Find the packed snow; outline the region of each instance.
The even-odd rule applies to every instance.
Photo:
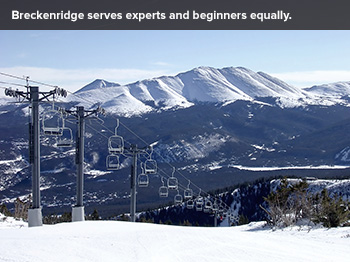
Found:
[[[349,245],[350,241],[350,227],[328,229],[324,228],[293,227],[282,230],[273,230],[265,226],[265,222],[258,222],[236,227],[187,227],[113,221],[90,221],[59,224],[28,228],[24,222],[20,222],[0,215],[0,222],[0,261],[23,262],[60,261],[105,261],[134,261],[196,261],[200,262],[209,261],[287,261],[350,261]]]

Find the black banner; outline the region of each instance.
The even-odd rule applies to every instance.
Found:
[[[91,0],[62,0],[58,1],[36,0],[1,0],[0,17],[0,29],[5,30],[19,29],[44,30],[64,30],[68,29],[97,30],[208,30],[260,29],[277,30],[345,30],[350,29],[350,17],[348,13],[348,2],[344,0],[257,0],[173,0],[125,0],[121,1]]]

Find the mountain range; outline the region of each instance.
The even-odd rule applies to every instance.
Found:
[[[158,199],[158,189],[161,184],[160,176],[171,175],[173,165],[180,183],[187,185],[188,179],[205,190],[213,190],[261,178],[282,175],[325,177],[347,177],[350,160],[350,81],[300,88],[294,87],[263,72],[256,72],[242,67],[217,69],[209,67],[200,67],[174,76],[165,76],[124,85],[97,79],[54,105],[66,108],[82,105],[87,109],[94,109],[98,106],[105,108],[108,115],[86,121],[85,160],[85,192],[84,199],[88,208],[97,207],[102,214],[109,215],[114,212],[124,212],[129,209],[130,159],[121,157],[122,169],[117,171],[106,171],[107,141],[114,133],[117,117],[121,122],[117,133],[123,137],[126,144],[154,145],[153,157],[157,162],[162,173],[150,176],[150,186],[138,190],[139,208],[146,208],[172,201],[173,195],[165,199]],[[11,202],[15,198],[29,193],[31,180],[28,158],[28,106],[24,104],[0,104],[0,160],[0,202]],[[43,204],[53,210],[70,209],[75,197],[75,175],[74,148],[57,148],[55,138],[41,135],[41,180]],[[76,131],[75,121],[67,119],[66,126]],[[50,105],[42,104],[42,109]]]
[[[246,68],[240,67],[231,67],[219,69],[208,67],[199,67],[187,72],[181,73],[175,76],[164,76],[147,80],[140,81],[122,86],[116,83],[111,83],[104,80],[96,80],[76,92],[68,98],[68,101],[78,101],[88,107],[95,106],[96,102],[109,111],[119,115],[128,116],[137,115],[161,109],[180,108],[186,108],[199,103],[216,103],[227,104],[239,100],[243,101],[266,102],[266,98],[274,98],[277,105],[281,107],[294,107],[310,105],[321,105],[348,104],[348,101],[341,98],[350,94],[350,82],[342,82],[301,89],[290,85],[274,77],[262,72],[255,72]]]

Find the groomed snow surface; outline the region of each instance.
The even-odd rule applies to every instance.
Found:
[[[291,262],[302,261],[350,261],[350,228],[335,228],[331,229],[319,228],[296,227],[284,229],[273,230],[268,227],[264,226],[265,222],[252,223],[244,226],[211,228],[199,227],[187,227],[111,221],[91,221],[68,223],[29,228],[22,222],[17,222],[8,218],[3,223],[0,218],[0,261],[22,262],[29,261],[41,262],[68,261],[104,261],[144,261],[179,261],[183,262],[190,261],[276,261]]]

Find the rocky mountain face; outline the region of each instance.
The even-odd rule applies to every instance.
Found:
[[[245,68],[226,68],[220,69],[201,67],[177,75],[145,80],[123,86],[103,80],[97,80],[68,96],[65,102],[54,104],[69,109],[79,104],[90,110],[100,106],[106,109],[108,115],[86,121],[85,166],[85,200],[88,207],[96,207],[107,215],[128,210],[130,188],[130,158],[121,157],[122,169],[117,171],[106,171],[107,141],[114,133],[117,117],[120,121],[119,135],[123,136],[126,144],[136,144],[141,147],[150,144],[154,145],[153,157],[159,165],[161,173],[150,176],[150,186],[138,190],[139,207],[144,208],[173,200],[173,194],[166,199],[158,199],[158,189],[161,184],[160,175],[171,174],[172,166],[177,167],[179,181],[187,186],[186,177],[207,191],[274,175],[292,175],[327,177],[347,175],[349,169],[335,167],[349,165],[350,129],[349,82],[329,84],[302,89],[294,87],[262,72],[257,73]],[[0,202],[11,202],[14,198],[30,193],[30,167],[28,161],[28,107],[24,104],[17,105],[5,103],[0,106],[0,130],[1,134],[0,149]],[[53,210],[70,209],[75,197],[75,148],[56,148],[56,138],[41,135],[41,176],[43,205]],[[76,122],[67,119],[66,126],[76,131]],[[323,165],[327,167],[315,170],[311,168]],[[278,171],[266,171],[272,166]],[[248,168],[258,168],[259,173]],[[278,167],[287,167],[292,169],[278,169]]]

